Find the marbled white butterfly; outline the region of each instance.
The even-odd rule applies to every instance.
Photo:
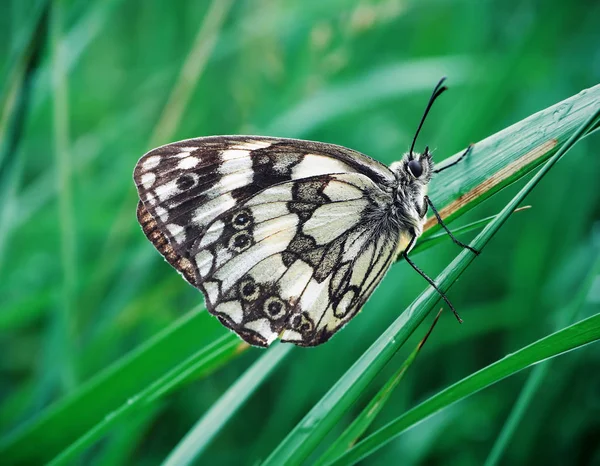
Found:
[[[396,258],[399,253],[434,286],[433,282],[414,265],[407,255],[422,232],[428,205],[437,213],[426,195],[427,186],[434,172],[431,154],[427,148],[421,154],[413,151],[417,136],[433,101],[446,89],[442,79],[435,88],[414,138],[410,151],[388,167],[363,154],[337,145],[300,140],[255,136],[216,136],[185,140],[160,147],[145,154],[136,165],[134,176],[140,199],[137,216],[145,234],[167,261],[191,284],[204,294],[207,309],[249,344],[268,347],[276,338],[303,346],[314,346],[325,342],[357,314]]]

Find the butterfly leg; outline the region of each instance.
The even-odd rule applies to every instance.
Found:
[[[437,174],[457,164],[461,161],[472,152],[473,144],[470,144],[464,152],[460,155],[458,159],[457,159],[453,162],[439,169],[435,170],[433,170],[433,173]]]
[[[459,315],[450,301],[445,294],[426,273],[419,268],[408,256],[407,251],[413,247],[417,236],[413,235],[406,249],[401,253],[406,262],[418,273],[432,286],[446,303],[452,311],[459,322],[459,323],[463,323],[463,321]]]
[[[439,213],[428,196],[423,197],[430,208],[431,207],[437,220],[439,225],[445,230],[455,244],[459,245],[460,247],[468,249],[474,253],[474,254],[479,255],[479,251],[466,244],[462,242],[456,238],[445,224]]]

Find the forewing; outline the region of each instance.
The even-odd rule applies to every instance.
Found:
[[[134,177],[140,199],[145,209],[156,221],[159,229],[169,242],[176,254],[186,258],[186,248],[197,238],[204,234],[207,226],[218,216],[259,192],[275,184],[322,174],[355,172],[364,174],[381,186],[389,186],[395,178],[386,166],[360,153],[335,145],[300,140],[271,138],[252,136],[217,136],[186,140],[157,148],[144,155],[135,166]]]

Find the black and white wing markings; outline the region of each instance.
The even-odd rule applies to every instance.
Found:
[[[363,289],[367,279],[380,270],[383,264],[386,270],[391,262],[382,260],[380,253],[394,250],[396,241],[392,235],[373,237],[375,212],[385,211],[385,206],[392,202],[391,197],[365,176],[358,174],[334,174],[317,176],[283,183],[264,190],[218,218],[208,227],[206,235],[193,246],[192,258],[199,280],[198,287],[204,292],[208,310],[219,317],[223,323],[252,344],[266,347],[278,337],[303,346],[314,346],[325,341],[352,317],[372,290]]]
[[[282,182],[328,173],[363,173],[380,185],[387,186],[394,183],[394,175],[386,166],[360,153],[336,145],[297,140],[260,137],[228,136],[216,136],[183,141],[160,147],[149,152],[140,159],[134,171],[134,178],[140,198],[146,209],[156,220],[176,251],[184,251],[188,245],[187,241],[203,234],[203,229],[217,216],[264,189]]]
[[[195,286],[197,279],[194,266],[190,260],[182,256],[175,251],[169,242],[167,238],[162,232],[157,222],[151,214],[146,209],[140,200],[137,207],[137,217],[138,221],[141,226],[143,231],[146,236],[169,263],[191,284]]]
[[[379,262],[374,263],[375,252],[387,251],[396,240],[393,234],[375,245],[372,228],[383,229],[377,223],[377,216],[385,215],[391,201],[388,187],[394,184],[394,175],[387,167],[360,153],[338,146],[307,141],[259,137],[223,136],[187,140],[158,148],[144,155],[136,166],[134,177],[141,201],[138,207],[138,218],[146,235],[165,258],[193,285],[203,291],[209,309],[226,325],[252,344],[266,346],[278,336],[301,345],[316,345],[326,340],[355,314],[382,277],[381,272],[372,287],[360,288],[353,271],[367,253],[366,244],[374,243],[369,268],[378,267]],[[357,239],[357,231],[362,231],[367,239],[361,248],[347,246]],[[255,299],[253,284],[259,287],[260,295]],[[363,282],[374,273],[365,269]],[[240,270],[250,277],[244,282]],[[355,295],[350,301],[350,289]]]
[[[300,336],[291,332],[285,332],[282,336],[283,341],[290,341],[298,344],[314,346],[325,342],[357,314],[389,268],[393,261],[397,240],[397,236],[385,233],[378,237],[373,235],[372,231],[367,231],[361,235],[359,248],[347,247],[339,265],[332,276],[329,285],[329,302],[327,308],[319,314],[314,316],[314,328],[310,337],[298,343]],[[350,245],[353,241],[350,237],[345,243]],[[325,295],[316,299],[325,299]],[[314,309],[309,310],[315,315]]]

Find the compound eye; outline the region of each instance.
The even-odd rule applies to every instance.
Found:
[[[423,169],[421,163],[417,160],[412,160],[408,162],[408,168],[411,173],[415,178],[419,178],[422,174],[423,173]]]

